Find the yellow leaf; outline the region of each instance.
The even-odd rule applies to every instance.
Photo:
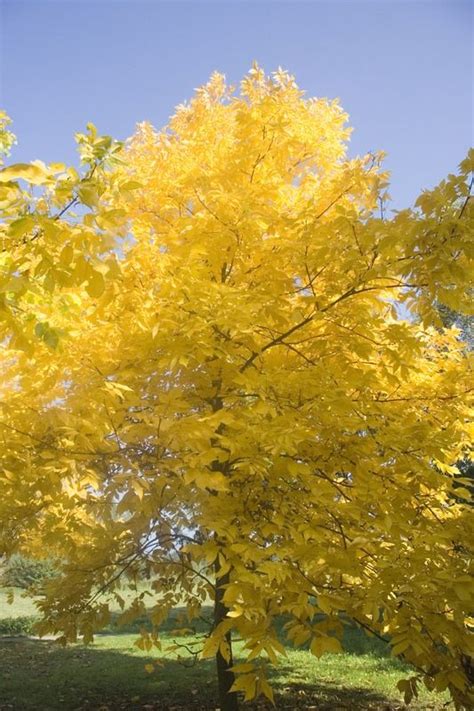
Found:
[[[143,499],[144,491],[144,489],[140,481],[139,481],[135,478],[133,478],[131,482],[132,487],[135,493],[141,501]]]
[[[227,617],[233,618],[237,618],[242,616],[243,614],[243,609],[239,607],[237,607],[227,612]]]
[[[6,168],[0,171],[0,183],[9,181],[22,179],[32,184],[39,185],[47,180],[47,173],[38,165],[20,163],[18,164],[13,164]]]
[[[324,654],[329,653],[340,653],[343,651],[339,640],[334,637],[315,637],[311,643],[310,649],[312,654],[319,658]]]
[[[69,265],[71,262],[73,258],[74,254],[74,250],[72,246],[70,245],[66,245],[61,252],[60,257],[60,263],[64,265]]]
[[[242,691],[245,693],[244,700],[248,701],[255,697],[256,693],[257,679],[256,675],[251,673],[247,674],[239,675],[232,686],[230,691]]]
[[[267,680],[263,678],[260,678],[259,684],[260,682],[261,691],[270,701],[273,705],[274,703],[274,697],[273,690]]]
[[[466,687],[466,679],[460,671],[455,670],[449,672],[448,675],[449,682],[453,684],[455,687],[461,691],[464,691]]]
[[[321,610],[327,614],[331,614],[333,607],[330,598],[326,596],[322,595],[318,595],[318,606]]]
[[[86,290],[91,297],[100,297],[104,291],[105,287],[105,281],[103,276],[99,271],[94,271],[91,276],[89,276],[88,282],[86,286]]]
[[[202,659],[213,657],[217,654],[221,641],[220,637],[213,635],[211,635],[206,641],[202,650],[201,655]]]
[[[18,219],[11,223],[10,224],[8,229],[9,233],[12,237],[17,238],[21,237],[31,231],[34,227],[36,223],[33,217],[29,216],[25,216]]]
[[[229,662],[231,657],[231,650],[229,645],[226,639],[222,640],[219,646],[219,651],[222,656],[226,661],[227,662]]]
[[[251,672],[254,670],[254,665],[250,663],[242,663],[235,665],[232,667],[232,671],[236,674],[241,674]]]

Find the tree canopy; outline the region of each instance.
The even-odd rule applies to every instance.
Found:
[[[123,147],[89,127],[78,139],[85,171],[39,163],[15,165],[0,170],[2,375],[0,545],[4,553],[54,554],[61,562],[61,574],[45,586],[43,630],[88,640],[109,618],[108,600],[119,595],[125,580],[150,575],[155,594],[150,603],[140,592],[123,615],[140,615],[148,604],[156,628],[174,605],[185,605],[191,621],[209,598],[215,602],[214,623],[200,655],[217,657],[223,708],[236,708],[236,692],[273,697],[264,669],[285,652],[274,621],[284,614],[288,639],[296,645],[309,644],[314,655],[341,651],[340,637],[347,620],[390,641],[394,652],[414,665],[413,677],[399,683],[409,701],[420,682],[440,691],[448,688],[459,708],[470,703],[470,660],[474,655],[472,608],[472,512],[455,464],[469,449],[470,357],[457,328],[442,328],[437,305],[469,314],[473,213],[469,199],[474,157],[472,150],[454,174],[389,220],[377,210],[388,185],[381,154],[347,158],[348,118],[335,100],[306,99],[292,77],[281,69],[269,77],[255,64],[236,93],[218,73],[158,131],[144,123]],[[232,667],[231,635],[244,639],[248,662]],[[159,644],[158,629],[140,643]]]

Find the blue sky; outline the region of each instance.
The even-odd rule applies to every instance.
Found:
[[[468,0],[331,0],[174,1],[111,0],[0,0],[0,104],[12,116],[19,143],[11,157],[18,162],[33,159],[69,162],[75,161],[74,132],[83,130],[87,121],[95,122],[100,131],[123,139],[133,132],[135,123],[147,119],[160,128],[178,103],[190,97],[194,88],[205,82],[214,69],[224,72],[231,82],[237,82],[256,59],[269,73],[280,65],[295,74],[299,85],[313,96],[339,97],[355,128],[349,149],[352,155],[380,149],[388,151],[387,166],[392,172],[392,207],[400,208],[410,204],[421,190],[434,185],[449,172],[453,172],[473,141],[472,1]]]

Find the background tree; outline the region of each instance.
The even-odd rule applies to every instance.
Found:
[[[469,308],[469,252],[472,248],[472,212],[467,197],[473,153],[461,164],[460,173],[421,197],[416,211],[404,210],[389,222],[372,216],[386,181],[378,156],[346,159],[347,118],[335,101],[305,98],[292,77],[280,70],[270,78],[254,65],[236,96],[217,73],[189,104],[180,107],[163,132],[141,124],[96,205],[129,220],[130,238],[91,254],[119,265],[93,292],[82,284],[65,284],[60,291],[77,299],[77,310],[59,314],[62,334],[57,343],[35,343],[34,359],[10,342],[4,357],[5,381],[1,428],[5,444],[2,454],[8,493],[2,504],[5,549],[45,549],[65,560],[61,576],[50,581],[42,605],[44,631],[62,632],[65,640],[91,639],[93,631],[108,621],[110,597],[126,605],[119,592],[126,579],[150,573],[156,595],[150,615],[155,629],[139,643],[158,644],[158,625],[180,603],[193,620],[209,596],[214,604],[213,626],[199,653],[216,657],[221,709],[236,709],[239,690],[248,699],[262,693],[272,698],[265,667],[285,652],[274,627],[277,616],[287,615],[286,634],[297,646],[308,642],[314,655],[338,651],[345,619],[390,640],[394,653],[414,664],[414,677],[399,683],[409,701],[420,681],[437,690],[449,689],[459,708],[471,699],[466,661],[472,654],[470,548],[472,525],[465,488],[452,496],[456,462],[468,448],[468,355],[452,329],[437,330],[436,301],[463,312]],[[231,643],[234,633],[244,639],[247,663],[233,666]],[[146,609],[142,591],[124,614],[139,615]],[[412,320],[401,318],[396,303],[410,309]],[[461,197],[467,202],[461,217],[456,207]],[[83,245],[88,263],[91,240]],[[96,217],[91,232],[101,234]]]
[[[456,312],[441,303],[438,307],[438,311],[444,328],[456,327],[460,331],[459,336],[464,342],[469,350],[472,351],[474,347],[474,317],[471,315],[461,314]],[[456,466],[459,471],[459,475],[458,479],[460,487],[467,487],[474,495],[474,462],[468,455],[456,462]]]

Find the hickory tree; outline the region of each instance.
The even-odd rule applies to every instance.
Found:
[[[473,151],[437,189],[421,194],[416,206],[385,219],[378,209],[388,184],[379,155],[347,158],[347,116],[336,101],[305,98],[292,77],[280,69],[269,78],[255,65],[235,92],[218,73],[158,131],[144,123],[124,146],[97,134],[93,126],[78,137],[84,170],[37,162],[10,166],[0,171],[1,239],[1,540],[3,554],[54,555],[60,562],[60,575],[48,581],[39,604],[44,618],[41,630],[87,640],[109,620],[109,602],[115,598],[129,617],[148,610],[153,627],[137,643],[146,649],[159,642],[159,626],[174,606],[185,606],[190,622],[211,599],[214,609],[212,624],[196,653],[216,658],[221,709],[236,710],[239,697],[273,696],[265,670],[285,652],[274,623],[284,615],[287,639],[318,656],[341,651],[342,629],[349,621],[390,641],[393,653],[412,664],[413,675],[398,684],[408,702],[422,683],[441,692],[448,688],[459,709],[472,701],[473,618],[472,511],[454,463],[466,457],[469,443],[469,353],[456,328],[442,328],[438,305],[468,314],[471,299],[469,273],[474,219],[470,194]],[[135,578],[149,577],[155,595],[125,602],[120,590]],[[247,661],[233,665],[232,638],[244,639]],[[11,144],[4,116],[2,146]]]

